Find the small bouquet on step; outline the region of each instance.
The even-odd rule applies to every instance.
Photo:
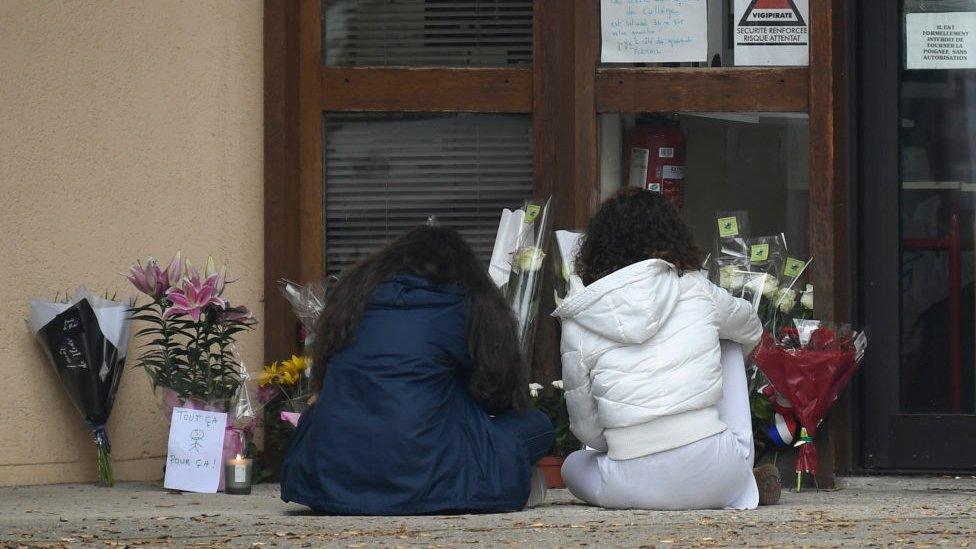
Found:
[[[123,370],[131,333],[130,304],[117,301],[107,295],[99,297],[80,287],[72,298],[57,296],[53,301],[30,300],[31,313],[27,323],[57,373],[63,387],[90,430],[92,438],[97,448],[97,471],[99,485],[115,486],[111,462],[111,447],[105,426],[112,410]]]
[[[275,362],[265,366],[258,379],[258,399],[261,404],[271,410],[277,411],[279,419],[293,426],[297,426],[301,414],[307,409],[312,394],[310,385],[311,375],[311,361],[303,356],[292,355],[290,359]]]
[[[133,319],[146,324],[135,335],[142,339],[143,353],[135,363],[148,373],[154,392],[169,418],[175,407],[224,413],[228,415],[223,454],[224,460],[246,452],[247,440],[257,423],[257,414],[252,404],[248,387],[250,377],[236,349],[235,342],[237,334],[253,328],[257,321],[246,306],[232,306],[224,296],[227,281],[225,266],[218,270],[212,258],[208,258],[205,271],[201,273],[178,252],[167,267],[162,267],[151,257],[144,266],[138,262],[129,269],[128,280],[149,299],[145,304],[132,306]],[[225,485],[221,468],[220,490]]]
[[[513,211],[505,209],[502,213],[489,267],[489,274],[508,299],[516,318],[518,335],[523,356],[527,364],[531,364],[535,329],[541,294],[542,271],[549,248],[551,219],[550,208],[551,198],[539,201],[527,201],[522,209]]]
[[[801,427],[796,445],[799,449],[795,468],[797,475],[797,491],[801,489],[802,473],[816,474],[818,467],[817,453],[813,441],[820,423],[849,381],[864,356],[867,345],[867,338],[864,332],[855,332],[847,324],[831,324],[814,320],[796,320],[794,329],[784,328],[784,337],[777,341],[767,332],[751,357],[771,384],[771,389],[766,389],[770,399],[778,405],[777,414],[784,419],[784,425],[776,427],[783,437],[793,438],[789,424],[794,416]]]

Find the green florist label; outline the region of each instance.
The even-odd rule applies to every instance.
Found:
[[[542,208],[538,205],[532,204],[526,205],[525,223],[530,223],[534,221],[538,216]]]
[[[733,216],[734,217],[726,217],[717,219],[718,223],[719,235],[722,237],[731,237],[738,236],[739,232],[737,218]]]
[[[785,263],[783,274],[789,277],[795,277],[801,274],[807,262],[794,258],[788,257]]]
[[[751,250],[750,259],[753,262],[763,262],[768,260],[769,256],[769,243],[764,243],[762,244],[758,244],[751,246]]]

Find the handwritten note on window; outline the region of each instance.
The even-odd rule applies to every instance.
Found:
[[[215,493],[218,488],[222,465],[222,454],[227,417],[225,413],[209,412],[176,407],[173,411],[168,446],[164,484],[164,488],[206,493]]]
[[[707,12],[705,0],[601,0],[602,62],[704,62],[708,60],[707,39]]]

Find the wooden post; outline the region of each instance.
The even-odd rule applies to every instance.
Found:
[[[268,362],[295,352],[296,332],[289,305],[278,293],[275,282],[280,276],[298,280],[300,273],[300,239],[299,216],[295,215],[299,207],[298,175],[297,171],[298,115],[297,104],[293,99],[297,82],[297,67],[295,63],[296,35],[292,30],[297,19],[296,4],[287,0],[266,0],[264,6],[264,133],[264,220],[264,312],[262,320],[264,335],[264,361]]]
[[[811,278],[815,288],[817,317],[825,320],[843,322],[850,320],[850,294],[852,271],[848,246],[848,221],[850,205],[848,182],[849,178],[847,158],[849,64],[848,60],[847,5],[846,0],[823,0],[810,3],[810,93],[810,153],[809,243],[813,261]],[[821,487],[833,487],[838,461],[846,468],[849,458],[850,410],[849,399],[839,403],[820,432],[826,435],[818,441],[821,471],[818,480]]]

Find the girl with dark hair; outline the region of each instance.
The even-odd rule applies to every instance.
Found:
[[[303,414],[282,467],[282,500],[300,503],[327,514],[405,515],[451,511],[476,512],[518,510],[524,506],[530,494],[530,467],[544,455],[552,440],[552,427],[546,415],[528,408],[527,369],[521,358],[511,310],[471,248],[455,230],[424,225],[410,231],[351,268],[331,292],[317,324],[314,354],[313,385],[319,389],[315,403]]]
[[[750,353],[761,337],[761,325],[749,304],[709,282],[701,272],[701,254],[676,209],[660,194],[629,187],[605,202],[590,222],[575,262],[579,279],[554,314],[562,319],[563,379],[572,432],[589,448],[568,456],[561,473],[571,493],[592,504],[614,508],[674,509],[753,508],[759,503],[773,503],[780,496],[779,480],[774,469],[760,468],[754,478],[751,418],[742,350]]]

